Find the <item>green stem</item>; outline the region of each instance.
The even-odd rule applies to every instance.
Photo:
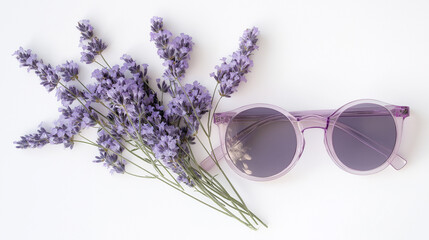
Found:
[[[115,154],[131,164],[137,167],[149,175],[139,175],[125,171],[125,173],[132,176],[143,178],[152,178],[157,179],[175,189],[209,207],[235,219],[252,229],[256,229],[255,228],[246,217],[245,214],[249,216],[257,223],[254,219],[254,214],[250,212],[240,196],[221,168],[219,166],[216,156],[214,160],[231,187],[240,200],[240,203],[229,195],[222,185],[217,186],[218,183],[216,179],[216,184],[212,184],[214,177],[207,178],[207,173],[203,174],[205,179],[211,179],[212,182],[209,181],[205,182],[195,181],[195,183],[199,193],[208,198],[219,207],[215,207],[186,192],[160,161],[161,166],[165,169],[176,182],[176,184],[165,178],[156,165],[154,159],[144,159],[129,149],[111,134],[109,130],[106,129],[105,122],[97,119],[96,121],[105,132],[122,146],[126,150],[134,156],[141,159],[147,163],[151,163],[158,172],[160,176],[149,171],[125,157],[121,154],[105,148],[96,143],[95,143],[84,137],[88,142],[77,140],[73,141],[88,144],[95,147],[102,148]],[[196,113],[196,111],[187,93],[180,82],[176,79],[191,104],[192,109],[197,118],[199,123],[205,134],[205,135],[209,137],[209,142],[212,152],[213,148],[210,138],[211,131],[207,132]],[[137,134],[140,144],[135,141],[138,147],[150,158],[149,153],[143,149],[144,144],[135,127],[125,107],[123,106],[126,112],[127,117]],[[187,174],[195,179],[197,179],[196,173],[191,169],[184,167]],[[241,219],[231,212],[228,208],[238,211],[243,219]],[[90,112],[89,110],[77,96],[74,97],[84,106],[87,111]],[[111,68],[101,53],[100,54],[103,60],[109,68]],[[197,135],[197,138],[206,151],[210,154]],[[213,111],[213,116],[215,112],[220,100],[219,99]],[[89,92],[89,90],[77,79],[80,84]],[[102,105],[114,113],[111,109],[106,106],[100,101]],[[207,129],[211,130],[211,127],[208,123]],[[194,155],[191,159],[195,162],[195,158]],[[105,68],[102,64],[96,62],[96,63]],[[59,83],[70,92],[62,83]],[[258,219],[265,227],[266,225]],[[225,200],[231,201],[229,203],[225,201]],[[210,122],[210,116],[208,120]],[[211,101],[213,102],[213,97]]]
[[[79,85],[83,86],[88,93],[92,93],[79,79],[76,75],[76,80],[81,84]]]
[[[102,54],[101,52],[100,55],[101,56],[103,60],[110,69],[111,69],[111,67],[106,60]]]
[[[107,67],[106,67],[97,61],[95,60],[93,61],[103,68],[107,69]]]
[[[242,206],[239,202],[229,195],[229,194],[217,180],[214,181],[220,185],[221,189],[219,189],[213,188],[212,184],[213,182],[208,181],[203,184],[215,193],[216,194],[210,194],[210,196],[212,196],[218,199],[233,209],[237,211],[241,214],[243,218],[247,220],[243,213],[250,216],[254,221],[257,225],[257,223],[252,216],[255,215]],[[188,146],[190,150],[192,157],[185,151],[179,146],[194,162],[195,164],[195,158],[190,147],[188,142]],[[226,203],[227,202],[222,199],[223,198],[231,202],[233,205]],[[199,171],[201,175],[207,178],[207,176]],[[209,179],[213,180],[214,179],[211,175]],[[197,168],[200,170],[205,170],[201,168]],[[210,175],[206,172],[204,172],[208,175]],[[209,197],[205,193],[206,197]],[[217,194],[218,196],[215,195]]]
[[[124,172],[127,174],[135,177],[144,178],[155,178],[153,176],[149,176],[145,175],[146,176],[134,174],[127,171]]]
[[[214,97],[218,86],[219,85],[219,81],[216,85],[214,90],[212,94],[211,102],[211,106],[213,106]],[[210,128],[210,124],[211,120],[210,122],[211,117],[210,117],[212,113],[212,110],[209,111],[209,112],[207,124],[207,125],[208,130]],[[216,111],[213,111],[213,115],[215,112]],[[210,129],[209,132],[210,134]]]
[[[210,138],[211,134],[212,127],[213,123],[213,119],[214,117],[219,104],[222,98],[222,95],[218,100],[216,104],[214,110],[213,108],[213,113],[210,119],[210,115],[209,114],[208,123],[208,138]]]
[[[221,168],[215,155],[212,156],[208,149],[206,147],[198,136],[196,136],[197,139],[203,147],[204,149],[209,155],[215,163],[216,165],[219,169],[224,177],[227,181],[230,186],[233,190],[236,195],[239,199],[243,207],[246,211],[251,212],[246,205],[236,189],[235,188],[229,179],[226,175],[222,168]],[[208,139],[209,141],[210,147],[213,153],[213,147],[210,138]],[[266,228],[267,226],[267,225],[261,221],[259,220]],[[252,213],[252,219],[254,215]]]
[[[163,179],[159,178],[159,176],[154,174],[151,172],[143,168],[139,165],[130,160],[122,155],[123,154],[117,153],[115,152],[110,149],[106,149],[109,151],[117,155],[125,160],[131,164],[137,167],[145,172],[149,174],[149,176],[144,176],[133,174],[127,172],[127,174],[138,177],[151,178],[159,180],[164,183],[184,194],[201,203],[213,209],[230,217],[232,217],[244,224],[250,228],[254,229],[254,227],[253,226],[249,226],[248,223],[244,222],[240,219],[239,219],[231,213],[226,212],[215,207],[195,197],[188,193],[184,190],[180,189],[168,182]],[[103,148],[101,146],[97,144],[93,144],[82,141],[79,142],[84,143]]]

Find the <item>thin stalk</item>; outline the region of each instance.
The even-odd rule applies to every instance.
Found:
[[[229,179],[226,175],[222,168],[221,168],[215,155],[214,154],[214,159],[212,156],[212,159],[220,170],[222,174],[225,178],[230,186],[233,190],[235,194],[236,194],[245,210],[246,210],[249,212],[250,212],[243,200]],[[203,147],[207,153],[211,156],[211,154],[204,144],[203,144],[201,140],[197,135],[196,137],[197,139]],[[210,139],[208,139],[209,141],[210,146],[213,152],[213,148]],[[266,227],[267,227],[267,225],[261,221],[262,224]]]
[[[244,215],[242,210],[237,208],[234,202],[229,199],[228,200],[232,202],[233,206],[218,197],[220,196],[224,197],[208,185],[209,189],[206,188],[206,185],[196,180],[195,183],[201,191],[200,192],[202,195],[208,197],[222,209],[221,210],[191,195],[178,187],[178,185],[174,185],[167,179],[163,179],[164,177],[160,171],[159,172],[163,178],[149,171],[120,154],[109,149],[103,148],[112,152],[126,161],[150,175],[139,175],[127,172],[126,173],[135,177],[150,178],[155,178],[165,183],[171,187],[200,202],[226,215],[234,218],[250,228],[255,229],[255,228]],[[106,129],[104,121],[97,120],[97,122],[103,130],[122,146],[122,147],[133,155],[145,161],[147,161],[130,150],[119,141]],[[243,209],[247,212],[246,215],[250,212],[246,206],[238,193],[223,171],[219,166],[216,156],[214,156],[216,165],[220,168],[222,173],[242,203]],[[181,83],[176,79],[191,104],[192,109],[198,120],[201,127],[207,136],[210,137],[210,132],[207,132],[196,113],[196,111],[188,95],[185,91]],[[239,212],[244,221],[229,211],[225,205]],[[95,143],[76,140],[78,142],[84,143],[101,148],[103,147]],[[137,132],[133,123],[130,118],[129,114],[126,112],[126,114],[135,131]],[[108,67],[111,68],[101,53],[99,54]],[[190,173],[188,168],[183,168],[191,176],[196,174],[194,172]],[[85,108],[90,113],[89,109],[76,97],[76,98]],[[197,135],[197,138],[208,153],[206,148]],[[213,147],[209,137],[209,144],[213,152]],[[141,138],[137,133],[140,142],[144,145],[144,144]],[[136,143],[142,151],[144,153],[143,147]],[[215,111],[219,102],[218,100],[214,111]],[[96,62],[96,63],[105,68],[102,64]],[[159,170],[156,166],[155,164],[155,169]],[[254,220],[252,216],[253,214],[249,216]],[[79,82],[88,90],[80,81]],[[207,129],[210,129],[209,124]],[[151,160],[152,164],[155,161]],[[261,223],[266,226],[262,221]],[[61,82],[61,85],[65,86]]]
[[[210,115],[209,114],[208,123],[208,138],[210,138],[211,134],[211,132],[213,124],[213,119],[217,109],[220,102],[223,97],[221,96],[218,100],[216,104],[214,110],[213,108],[213,113],[210,119]]]
[[[135,177],[144,178],[156,178],[152,176],[146,176],[134,174],[127,171],[123,171],[127,174]]]
[[[197,187],[203,191],[208,194],[207,197],[214,202],[230,215],[232,217],[241,222],[247,226],[251,228],[255,228],[253,226],[244,215],[240,212],[240,214],[245,220],[245,222],[236,216],[231,212],[230,212],[226,206],[221,203],[215,198],[211,192],[206,189],[204,185],[203,185],[198,181],[194,181]],[[183,169],[186,171],[186,168]],[[188,170],[188,174],[189,176],[189,172]]]
[[[181,189],[175,186],[156,175],[145,169],[140,166],[140,165],[136,164],[132,161],[125,157],[121,154],[115,152],[110,149],[106,149],[122,158],[131,164],[139,168],[149,174],[151,176],[146,176],[143,178],[151,178],[159,180],[164,183],[177,190],[197,201],[213,209],[230,217],[234,218],[245,225],[252,229],[256,229],[251,225],[238,218],[230,212],[221,210],[201,200]],[[127,173],[133,176],[140,177],[142,177],[141,176],[133,174]],[[80,142],[92,145],[94,145],[89,143],[82,141]],[[103,147],[99,145],[97,146],[99,147]],[[95,144],[96,147],[97,145],[98,144]],[[220,204],[217,205],[221,206]]]
[[[246,210],[250,212],[250,211],[244,201],[241,197],[238,192],[232,184],[231,182],[223,170],[220,166],[218,161],[215,155],[214,154],[215,162],[215,163],[233,190],[245,208]],[[212,153],[214,150],[213,145],[210,138],[208,138],[208,139]],[[265,226],[265,227],[269,227],[267,225],[258,218],[256,217],[258,216],[252,215],[255,217],[261,222],[261,224]]]
[[[153,155],[153,152],[149,151],[149,149],[143,145],[142,146],[137,142],[135,142],[141,151],[150,159],[151,163],[153,166],[161,176],[162,177],[171,183],[177,185],[178,188],[184,189],[176,179],[164,165],[162,162],[156,159],[152,159],[151,155]],[[168,174],[173,180],[173,181],[165,177],[161,170],[158,167],[157,162],[159,163],[159,167],[160,165]]]
[[[88,144],[93,146],[97,146],[97,145],[92,143],[78,140],[73,139],[72,142],[75,142]]]
[[[213,92],[211,100],[211,106],[213,106],[214,97],[218,86],[219,84],[219,83],[218,81]],[[210,122],[211,117],[210,117],[212,113],[212,110],[209,111],[209,112],[207,124],[207,125],[208,130],[210,128],[210,124],[211,120]],[[215,112],[216,111],[213,111],[213,115]],[[210,134],[210,129],[209,132]]]
[[[190,156],[180,145],[179,148],[180,148],[191,158],[196,166],[199,166],[197,162],[195,161],[195,157],[191,148],[189,142],[187,142],[188,147],[190,150]],[[231,197],[228,193],[219,182],[215,179],[216,183],[220,185],[218,186],[217,186],[219,191],[221,191],[226,194],[230,197]],[[203,169],[204,168],[198,167],[198,170],[200,174],[206,178],[205,173],[209,175],[211,175]],[[211,179],[214,179],[212,176]]]
[[[106,67],[97,61],[95,60],[93,61],[103,68],[107,69],[107,67]]]
[[[84,87],[88,93],[92,93],[79,79],[76,75],[76,79],[80,84],[80,85]]]
[[[110,69],[111,69],[111,67],[108,63],[100,51],[100,56],[101,56],[103,60]]]
[[[59,84],[63,87],[71,94],[72,94],[73,97],[86,109],[88,113],[91,113],[88,108],[87,108],[85,104],[83,104],[81,100],[68,88],[62,83],[60,82],[62,81],[58,81]]]
[[[220,193],[219,191],[215,189],[209,184],[206,184],[202,185],[198,185],[200,189],[205,190],[205,187],[207,187],[215,193],[216,194],[212,194],[212,193],[208,191],[209,195],[205,194],[203,194],[210,198],[212,196],[227,204],[230,207],[235,210],[239,212],[242,217],[250,224],[250,223],[247,219],[243,214],[244,213],[252,218],[253,221],[257,224],[256,220],[252,217],[254,214],[240,204],[239,203],[240,207],[244,210],[241,210],[237,205],[238,201],[237,201],[229,195],[225,189],[223,187],[224,194]],[[227,200],[232,202],[233,206],[227,203],[223,200],[220,197],[222,197]],[[187,152],[182,149],[188,156],[190,155],[186,153]],[[195,161],[195,157],[191,158]],[[190,175],[189,171],[187,175]],[[228,196],[224,196],[225,193]],[[221,196],[219,197],[217,196],[217,195]],[[203,186],[204,188],[201,187]]]

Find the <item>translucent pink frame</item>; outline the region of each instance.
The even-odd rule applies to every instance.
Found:
[[[402,168],[406,165],[407,161],[398,154],[402,133],[404,119],[409,116],[409,107],[392,105],[380,101],[369,99],[363,99],[354,101],[344,105],[337,110],[326,110],[306,111],[288,112],[281,108],[273,105],[265,104],[254,104],[241,107],[231,111],[220,113],[215,113],[214,118],[214,122],[219,128],[221,146],[216,147],[210,156],[209,156],[199,164],[207,171],[216,165],[215,161],[219,161],[225,158],[229,166],[239,175],[247,179],[257,181],[265,181],[277,179],[291,170],[297,162],[303,152],[305,144],[303,133],[306,129],[317,128],[324,129],[325,133],[324,141],[327,150],[332,159],[337,166],[346,171],[353,174],[364,175],[376,173],[384,169],[389,165],[398,170]],[[239,170],[233,163],[227,153],[225,141],[227,127],[231,119],[236,115],[243,111],[259,107],[268,108],[273,109],[281,113],[289,119],[293,126],[296,134],[297,145],[295,155],[292,161],[287,168],[273,176],[262,178],[248,175]],[[333,130],[339,116],[347,109],[356,105],[366,103],[379,105],[388,110],[394,119],[397,133],[395,146],[390,156],[385,163],[378,167],[367,171],[360,171],[349,168],[340,161],[334,150],[332,140]],[[375,150],[380,151],[377,145],[371,143],[370,139],[362,138],[359,133],[355,133],[352,129],[346,129],[347,133],[351,134],[355,137]]]

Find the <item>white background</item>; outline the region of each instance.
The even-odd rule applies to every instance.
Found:
[[[0,11],[1,49],[1,97],[0,220],[0,239],[289,239],[428,239],[429,193],[428,129],[429,105],[429,1],[243,1],[219,0],[207,2],[199,1],[75,1],[10,1],[3,3]],[[394,104],[411,106],[411,116],[405,122],[403,141],[400,152],[410,162],[402,170],[396,171],[390,167],[377,174],[369,176],[355,176],[342,171],[330,159],[324,148],[322,131],[318,129],[306,131],[306,148],[299,162],[291,172],[276,181],[257,183],[240,178],[223,165],[250,208],[269,225],[268,229],[262,228],[255,232],[230,219],[155,181],[137,179],[124,175],[110,175],[104,167],[91,162],[97,151],[88,146],[76,145],[72,151],[57,145],[34,150],[16,150],[12,142],[36,129],[40,122],[53,122],[58,115],[55,93],[47,94],[35,75],[19,68],[16,60],[10,55],[20,46],[32,49],[47,62],[57,65],[71,59],[78,61],[80,57],[79,34],[75,27],[77,21],[84,18],[91,19],[97,35],[110,44],[105,54],[111,63],[117,62],[123,53],[128,53],[141,63],[148,63],[152,81],[164,71],[153,44],[149,40],[150,18],[155,15],[163,17],[167,28],[175,34],[183,32],[192,36],[195,44],[186,81],[198,80],[212,90],[215,84],[209,74],[222,57],[231,53],[238,47],[238,39],[246,27],[257,26],[260,30],[260,49],[254,56],[255,67],[237,93],[221,104],[220,110],[230,110],[241,105],[262,102],[278,105],[288,110],[333,109],[355,99],[372,98]],[[81,64],[80,77],[89,82],[91,67]]]

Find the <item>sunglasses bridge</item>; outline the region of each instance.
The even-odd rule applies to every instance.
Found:
[[[324,129],[325,131],[328,129],[330,122],[330,117],[335,110],[320,110],[318,111],[312,111],[290,112],[296,118],[296,122],[301,132],[303,132],[308,129],[317,128]],[[351,136],[367,146],[372,149],[387,157],[387,156],[391,154],[390,150],[373,139],[369,137],[348,125],[338,122],[335,125],[336,128],[340,129]],[[375,113],[369,112],[364,111],[354,112],[355,113],[349,114],[352,116],[369,114],[372,115]]]
[[[297,120],[296,120],[300,130],[303,132],[308,129],[317,128],[323,129],[325,130],[328,128],[329,124],[329,118],[324,116],[316,115],[306,115],[308,116],[298,117],[297,116]]]

